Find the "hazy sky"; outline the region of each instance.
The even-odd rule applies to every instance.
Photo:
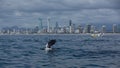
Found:
[[[15,25],[23,27],[29,27],[33,26],[33,27],[39,24],[39,22],[38,18],[42,18],[43,19],[43,23],[45,26],[47,18],[50,17],[51,19],[51,25],[55,24],[56,20],[60,25],[68,25],[68,20],[71,19],[74,21],[72,22],[76,24],[87,23],[120,23],[120,0],[0,0],[0,27],[7,26],[13,26]]]

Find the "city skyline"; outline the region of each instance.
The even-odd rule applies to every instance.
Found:
[[[69,0],[35,0],[22,0],[18,1],[14,0],[0,0],[0,28],[8,26],[15,26],[13,25],[24,27],[32,27],[37,26],[40,21],[39,22],[39,18],[43,19],[42,21],[44,25],[47,25],[47,18],[50,17],[51,21],[50,25],[54,25],[57,21],[61,26],[68,25],[69,20],[73,20],[71,21],[75,23],[73,24],[89,24],[93,23],[97,24],[101,23],[108,24],[116,24],[120,22],[120,4],[119,6],[120,1],[118,0],[75,0],[77,1]]]
[[[23,34],[21,35],[35,34],[39,35],[40,34],[86,34],[90,33],[88,34],[93,33],[120,33],[119,29],[120,29],[118,25],[116,24],[112,24],[112,25],[108,27],[108,25],[104,25],[100,26],[99,24],[99,27],[95,25],[91,24],[87,24],[83,26],[84,25],[77,25],[73,23],[72,24],[72,20],[69,20],[69,25],[65,26],[59,26],[58,22],[56,22],[54,27],[50,26],[50,20],[48,17],[48,22],[46,26],[44,26],[42,25],[42,21],[43,20],[39,19],[40,21],[40,25],[39,25],[35,27],[30,28],[15,26],[9,27],[5,27],[0,30],[0,35],[18,35]]]

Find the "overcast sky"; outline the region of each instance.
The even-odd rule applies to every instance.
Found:
[[[77,24],[88,23],[120,23],[120,0],[0,0],[0,27],[9,26],[13,26],[15,25],[23,27],[33,27],[38,25],[39,24],[39,20],[37,19],[42,18],[43,20],[43,24],[46,25],[46,21],[49,16],[51,19],[51,25],[54,25],[56,21],[62,26],[67,25],[68,25],[68,20],[72,19],[73,23]]]

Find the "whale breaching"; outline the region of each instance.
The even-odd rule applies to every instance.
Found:
[[[45,50],[48,51],[52,50],[52,46],[56,43],[56,40],[54,39],[52,40],[50,40],[46,45],[46,46]]]

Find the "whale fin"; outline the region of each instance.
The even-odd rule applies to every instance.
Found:
[[[52,40],[50,40],[47,45],[47,48],[51,48],[51,46],[53,46],[56,42],[56,40],[54,39]]]

